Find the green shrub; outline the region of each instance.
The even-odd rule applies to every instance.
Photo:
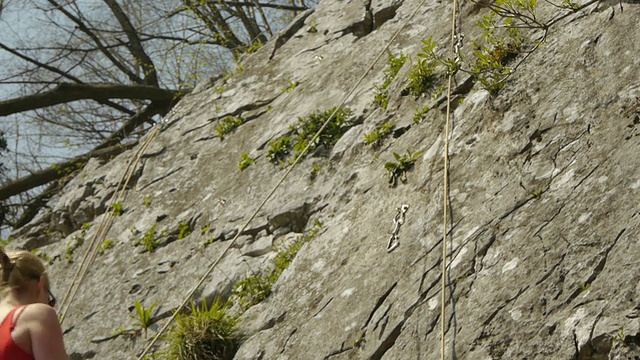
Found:
[[[370,146],[375,149],[379,148],[385,138],[392,133],[395,127],[395,124],[388,122],[378,126],[376,126],[372,132],[364,135],[364,141],[367,146]]]
[[[99,249],[99,252],[102,253],[107,250],[111,248],[115,245],[115,241],[111,239],[106,239],[104,240],[103,240],[101,245]]]
[[[417,157],[421,155],[423,152],[422,150],[412,154],[408,149],[407,154],[401,156],[394,152],[393,154],[397,162],[393,162],[393,161],[385,163],[386,176],[389,178],[389,183],[391,187],[395,187],[397,184],[397,180],[400,179],[403,183],[406,182],[406,172],[410,170],[413,166],[417,159]]]
[[[335,107],[324,112],[316,111],[304,118],[299,116],[298,120],[298,124],[291,127],[291,135],[286,135],[273,140],[269,144],[270,148],[267,153],[267,157],[272,163],[284,165],[287,157],[293,152],[293,159],[299,156],[309,144],[309,151],[312,151],[320,146],[327,148],[331,148],[349,128],[353,126],[352,122],[347,121],[347,117],[351,115],[352,111],[348,108],[343,108]],[[330,117],[332,117],[321,134],[311,143],[315,135]]]
[[[169,345],[162,353],[162,358],[169,360],[223,360],[232,359],[240,345],[242,338],[236,328],[238,319],[228,313],[228,307],[217,301],[209,308],[205,302],[199,307],[192,302],[191,314],[177,314],[173,328],[164,336]]]
[[[271,289],[282,273],[291,263],[304,244],[314,239],[322,228],[322,224],[318,221],[316,221],[313,228],[308,231],[291,244],[280,249],[273,260],[273,264],[271,270],[264,274],[254,274],[238,282],[234,287],[231,299],[232,302],[237,302],[240,307],[243,311],[267,298],[271,293]]]
[[[226,135],[231,133],[238,127],[243,124],[243,119],[240,117],[235,117],[229,116],[219,121],[218,125],[215,129],[219,136],[222,141]]]
[[[156,231],[155,226],[154,224],[149,230],[143,237],[143,238],[137,240],[134,244],[135,246],[140,245],[144,245],[147,251],[149,252],[153,252],[160,244],[160,243],[156,235]]]
[[[241,159],[238,165],[238,168],[242,171],[249,167],[250,165],[255,164],[255,159],[251,158],[248,154],[244,153],[241,154]]]
[[[121,203],[114,203],[113,205],[112,203],[113,214],[116,216],[121,216],[123,213],[123,208]]]
[[[189,236],[192,232],[192,230],[189,224],[184,222],[184,220],[180,220],[179,224],[178,225],[178,240],[184,239],[185,237]]]
[[[388,52],[388,57],[387,66],[384,71],[384,81],[380,86],[375,86],[374,91],[374,99],[376,104],[386,110],[388,103],[388,98],[389,94],[387,89],[402,67],[406,63],[407,57],[401,51],[398,57],[394,56],[392,52]]]
[[[410,58],[411,63],[411,67],[407,76],[409,82],[401,94],[405,95],[409,94],[417,97],[427,92],[436,84],[437,78],[434,72],[438,64],[429,58],[419,57],[415,64]]]

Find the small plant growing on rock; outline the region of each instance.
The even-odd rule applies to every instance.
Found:
[[[397,57],[392,54],[394,53],[388,52],[388,57],[387,66],[384,71],[384,81],[380,86],[375,86],[374,91],[374,99],[376,104],[382,108],[386,109],[388,105],[388,100],[389,94],[387,89],[402,67],[405,63],[407,59],[406,55],[401,52]]]
[[[392,133],[395,127],[395,124],[388,122],[378,126],[376,126],[372,132],[364,135],[364,142],[367,146],[371,146],[373,149],[377,149],[381,146],[382,142],[386,137]]]
[[[312,181],[316,179],[316,178],[320,173],[322,169],[322,167],[318,165],[314,165],[310,173],[310,178]]]
[[[219,136],[221,140],[224,140],[224,137],[232,132],[241,125],[242,125],[244,121],[241,117],[235,117],[229,116],[222,119],[216,127],[215,129]]]
[[[297,126],[291,126],[291,135],[287,135],[273,140],[269,143],[270,148],[267,153],[267,157],[272,163],[284,165],[287,157],[293,152],[294,159],[302,154],[303,150],[309,145],[309,152],[321,146],[330,149],[353,124],[346,119],[353,113],[349,108],[343,108],[335,107],[323,112],[317,111],[304,118],[299,117]],[[327,120],[329,120],[323,132],[314,140],[313,138]]]
[[[406,172],[410,170],[413,166],[417,159],[424,151],[419,151],[415,153],[411,153],[408,149],[407,154],[402,156],[394,152],[393,154],[397,162],[393,162],[393,161],[385,163],[386,177],[387,175],[390,187],[396,187],[398,179],[400,179],[404,184],[407,181],[406,176]]]
[[[260,302],[267,298],[271,293],[271,289],[282,273],[291,263],[304,244],[314,239],[322,228],[322,224],[318,221],[316,221],[313,228],[308,231],[291,244],[280,249],[273,260],[273,266],[270,271],[265,274],[255,274],[240,281],[234,286],[233,292],[230,301],[238,303],[243,311]]]
[[[244,53],[247,55],[251,54],[255,52],[261,48],[264,44],[258,39],[252,43],[249,47],[247,47]]]
[[[100,253],[104,253],[107,250],[111,248],[115,245],[115,241],[111,239],[106,239],[104,240],[103,240],[101,245],[99,249]]]
[[[242,171],[243,171],[247,168],[253,164],[255,164],[255,159],[251,158],[248,154],[244,153],[241,154],[241,159],[238,165],[238,168]]]
[[[426,115],[431,109],[429,106],[423,106],[425,107],[417,108],[416,110],[413,119],[414,124],[421,122],[425,117]]]
[[[269,149],[266,155],[270,162],[277,164],[284,164],[284,160],[287,158],[290,153],[291,143],[291,137],[287,135],[278,138],[273,140],[269,142]]]
[[[184,239],[192,233],[192,229],[188,223],[184,222],[184,220],[180,220],[178,226],[178,240]]]
[[[137,240],[134,244],[135,245],[144,245],[145,249],[149,252],[153,252],[160,244],[156,235],[156,227],[154,224],[149,230],[143,237],[143,238]]]
[[[415,64],[410,58],[411,66],[408,76],[408,83],[401,94],[406,95],[410,94],[417,97],[427,92],[436,84],[437,78],[434,72],[438,65],[433,61],[427,58],[421,58],[419,57]]]
[[[174,326],[169,333],[165,336],[168,346],[163,352],[163,358],[169,360],[232,359],[240,345],[242,338],[237,329],[238,319],[228,313],[228,307],[219,301],[215,301],[209,308],[205,301],[199,307],[192,302],[191,309],[191,314],[177,314]]]
[[[137,317],[132,315],[129,315],[138,322],[134,325],[143,330],[146,339],[148,327],[152,324],[151,320],[152,316],[154,310],[157,305],[157,302],[154,302],[148,309],[143,306],[139,301],[136,301],[134,305]]]
[[[112,206],[112,210],[114,215],[117,216],[121,216],[123,213],[123,208],[121,203],[113,203]]]
[[[73,253],[78,247],[82,246],[85,240],[86,234],[86,230],[88,230],[91,224],[89,223],[84,223],[82,226],[81,235],[79,236],[75,235],[72,241],[68,243],[66,248],[65,257],[69,263],[73,263]]]
[[[293,91],[298,86],[298,82],[289,80],[289,84],[288,86],[281,89],[282,92],[285,93],[289,93]]]

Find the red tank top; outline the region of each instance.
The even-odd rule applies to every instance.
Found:
[[[15,320],[13,320],[14,314],[17,310],[24,309],[24,307],[17,307],[11,310],[4,320],[0,325],[0,360],[34,360],[34,358],[15,343],[11,335],[17,321],[22,312],[20,312]]]

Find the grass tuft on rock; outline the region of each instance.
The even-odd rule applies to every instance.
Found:
[[[209,307],[204,301],[200,307],[192,302],[192,309],[190,314],[177,314],[173,329],[165,336],[168,345],[160,358],[169,360],[229,360],[233,358],[241,343],[241,337],[236,328],[238,318],[229,314],[227,305],[223,305],[220,301],[216,301]]]

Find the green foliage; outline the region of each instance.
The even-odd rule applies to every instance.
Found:
[[[147,332],[148,327],[152,324],[151,320],[153,311],[157,305],[157,302],[154,302],[148,309],[143,306],[138,300],[134,303],[137,317],[132,315],[130,315],[133,319],[137,321],[136,326],[143,330],[146,338]]]
[[[81,237],[75,236],[71,242],[67,244],[65,255],[66,260],[67,259],[68,263],[73,263],[73,252],[84,243],[85,237],[84,238],[85,233],[83,229]]]
[[[204,225],[201,229],[201,235],[203,235],[207,233],[210,229],[210,225],[208,224],[206,225]]]
[[[307,28],[307,32],[310,33],[317,33],[317,23],[315,19],[313,18],[311,18],[308,22],[309,27]]]
[[[388,52],[388,57],[387,66],[384,71],[384,80],[382,84],[374,87],[374,99],[376,104],[382,108],[386,109],[388,105],[388,98],[389,94],[387,89],[402,67],[405,63],[407,59],[406,55],[401,52],[398,57],[394,56],[392,52]]]
[[[410,57],[411,67],[407,76],[409,82],[401,94],[405,95],[409,94],[417,97],[429,91],[436,83],[437,77],[434,73],[438,65],[439,64],[428,57],[419,55],[417,61],[414,63]]]
[[[521,52],[525,38],[523,31],[519,28],[513,27],[513,18],[505,18],[503,26],[508,29],[508,35],[504,36],[497,33],[498,28],[503,28],[497,25],[496,13],[492,12],[491,14],[484,17],[478,24],[484,31],[482,43],[476,42],[475,61],[471,70],[483,88],[492,93],[498,92],[504,85],[505,81],[511,73],[511,69],[506,65],[512,60]]]
[[[178,240],[184,239],[185,237],[189,236],[192,232],[190,225],[182,220],[180,220],[178,226]]]
[[[309,152],[321,146],[330,149],[353,124],[346,120],[353,112],[348,108],[343,108],[335,107],[323,112],[317,111],[304,118],[299,117],[297,126],[291,126],[291,136],[287,135],[273,140],[269,143],[270,148],[267,153],[267,157],[272,163],[284,165],[284,161],[293,151],[294,159],[301,155],[304,149],[309,145]],[[322,133],[314,140],[313,138],[323,125],[329,118],[330,120]]]
[[[134,244],[135,246],[139,245],[143,245],[148,252],[153,252],[160,244],[156,235],[156,225],[153,225],[149,230],[142,238],[137,240]]]
[[[615,336],[614,335],[612,341],[615,345],[615,343],[618,343],[624,346],[627,345],[625,341],[626,336],[625,335],[624,327],[620,327],[618,330],[618,331]]]
[[[269,149],[266,155],[270,162],[277,164],[284,164],[284,161],[290,153],[291,145],[292,140],[290,136],[286,135],[279,138],[273,140],[269,142]]]
[[[332,147],[340,138],[353,124],[346,121],[346,118],[352,114],[351,110],[347,108],[337,108],[335,107],[323,112],[315,112],[304,118],[298,118],[299,125],[292,130],[295,135],[293,143],[293,149],[296,153],[296,156],[301,153],[306,146],[310,144],[310,148],[309,151],[311,151],[322,145],[328,148]],[[315,135],[330,117],[331,118],[324,130],[314,142],[310,143]]]
[[[402,156],[394,152],[393,154],[397,162],[386,162],[385,165],[386,175],[389,179],[389,183],[391,187],[395,187],[397,184],[397,180],[400,179],[404,184],[407,181],[406,172],[410,170],[413,166],[417,159],[424,151],[419,151],[415,153],[411,153],[408,149],[406,154]]]
[[[581,5],[572,1],[573,0],[563,0],[562,5],[562,7],[575,11],[579,10],[581,7]]]
[[[271,293],[271,289],[282,273],[291,263],[304,244],[314,239],[322,228],[322,223],[316,220],[314,227],[301,236],[295,241],[279,250],[272,262],[272,269],[265,274],[255,274],[245,278],[237,283],[234,287],[231,300],[238,303],[243,311],[267,298]]]
[[[231,133],[238,127],[243,124],[243,119],[240,117],[235,117],[229,116],[225,118],[221,119],[215,129],[219,136],[223,141],[225,136]]]
[[[104,253],[107,250],[111,248],[115,245],[115,240],[110,239],[107,239],[103,240],[99,249],[100,253]]]
[[[5,239],[0,238],[0,245],[1,247],[5,247],[9,244],[15,239],[10,237],[5,240]]]
[[[321,171],[322,169],[322,167],[318,165],[314,165],[311,172],[310,173],[310,178],[311,180],[315,180],[315,179]]]
[[[255,164],[255,159],[251,158],[248,154],[244,153],[241,154],[241,159],[238,165],[238,168],[242,171],[249,167],[250,165]]]
[[[228,360],[232,359],[240,345],[242,337],[238,332],[236,327],[238,322],[237,318],[229,314],[227,305],[223,305],[220,301],[215,301],[209,309],[205,301],[200,307],[192,302],[191,309],[191,314],[177,314],[174,327],[168,332],[164,339],[168,342],[167,348],[163,351],[162,358],[169,360]]]
[[[461,70],[473,76],[482,87],[493,94],[497,93],[504,85],[513,70],[508,64],[520,54],[532,51],[544,42],[549,25],[539,21],[536,14],[537,0],[497,0],[482,3],[483,7],[489,8],[490,13],[482,18],[476,25],[484,31],[479,38],[471,40],[474,49],[473,56],[469,58],[461,51],[456,54],[456,58],[442,58],[436,55],[435,50],[437,43],[431,38],[422,41],[424,45],[418,55],[419,62],[412,66],[412,73],[409,77],[409,85],[404,89],[404,94],[418,95],[428,90],[433,83],[434,78],[433,73],[438,67],[443,66],[446,74],[454,74]],[[531,32],[537,30],[544,30],[543,40],[534,42],[533,50],[527,50],[526,45],[531,42]],[[566,0],[559,7],[575,11],[577,5],[570,0]],[[420,121],[425,113],[424,108],[418,111],[414,117],[414,121]]]
[[[589,290],[591,285],[590,283],[581,283],[580,286],[581,292],[585,292]]]
[[[387,122],[381,125],[376,126],[372,132],[364,135],[364,141],[367,146],[371,146],[373,149],[377,149],[381,146],[382,142],[386,137],[392,133],[395,127],[394,123]]]
[[[418,123],[422,121],[426,115],[431,109],[429,106],[425,106],[421,108],[417,108],[414,115],[413,120],[414,123]]]
[[[68,243],[66,248],[65,257],[69,263],[73,263],[73,255],[74,251],[84,243],[86,235],[86,231],[90,227],[91,223],[84,223],[81,228],[81,235],[79,236],[75,235],[71,242]]]
[[[145,207],[146,208],[150,207],[152,201],[152,197],[150,196],[145,196],[143,199],[143,203]]]
[[[290,80],[288,86],[281,89],[281,90],[284,94],[285,92],[288,93],[292,92],[297,86],[298,84],[298,82],[292,81]]]
[[[203,244],[205,248],[209,245],[214,243],[215,241],[214,237],[213,236],[209,238],[210,239],[205,240],[204,244]]]
[[[112,211],[115,216],[121,216],[123,213],[123,208],[121,203],[113,203],[112,206]]]
[[[252,275],[245,278],[236,283],[233,290],[233,298],[240,306],[243,311],[254,305],[259,303],[268,297],[271,293],[272,286],[275,282],[272,277],[258,274]]]
[[[246,48],[245,53],[247,55],[251,54],[255,52],[259,49],[264,45],[258,38],[257,40],[253,42],[250,46]]]

